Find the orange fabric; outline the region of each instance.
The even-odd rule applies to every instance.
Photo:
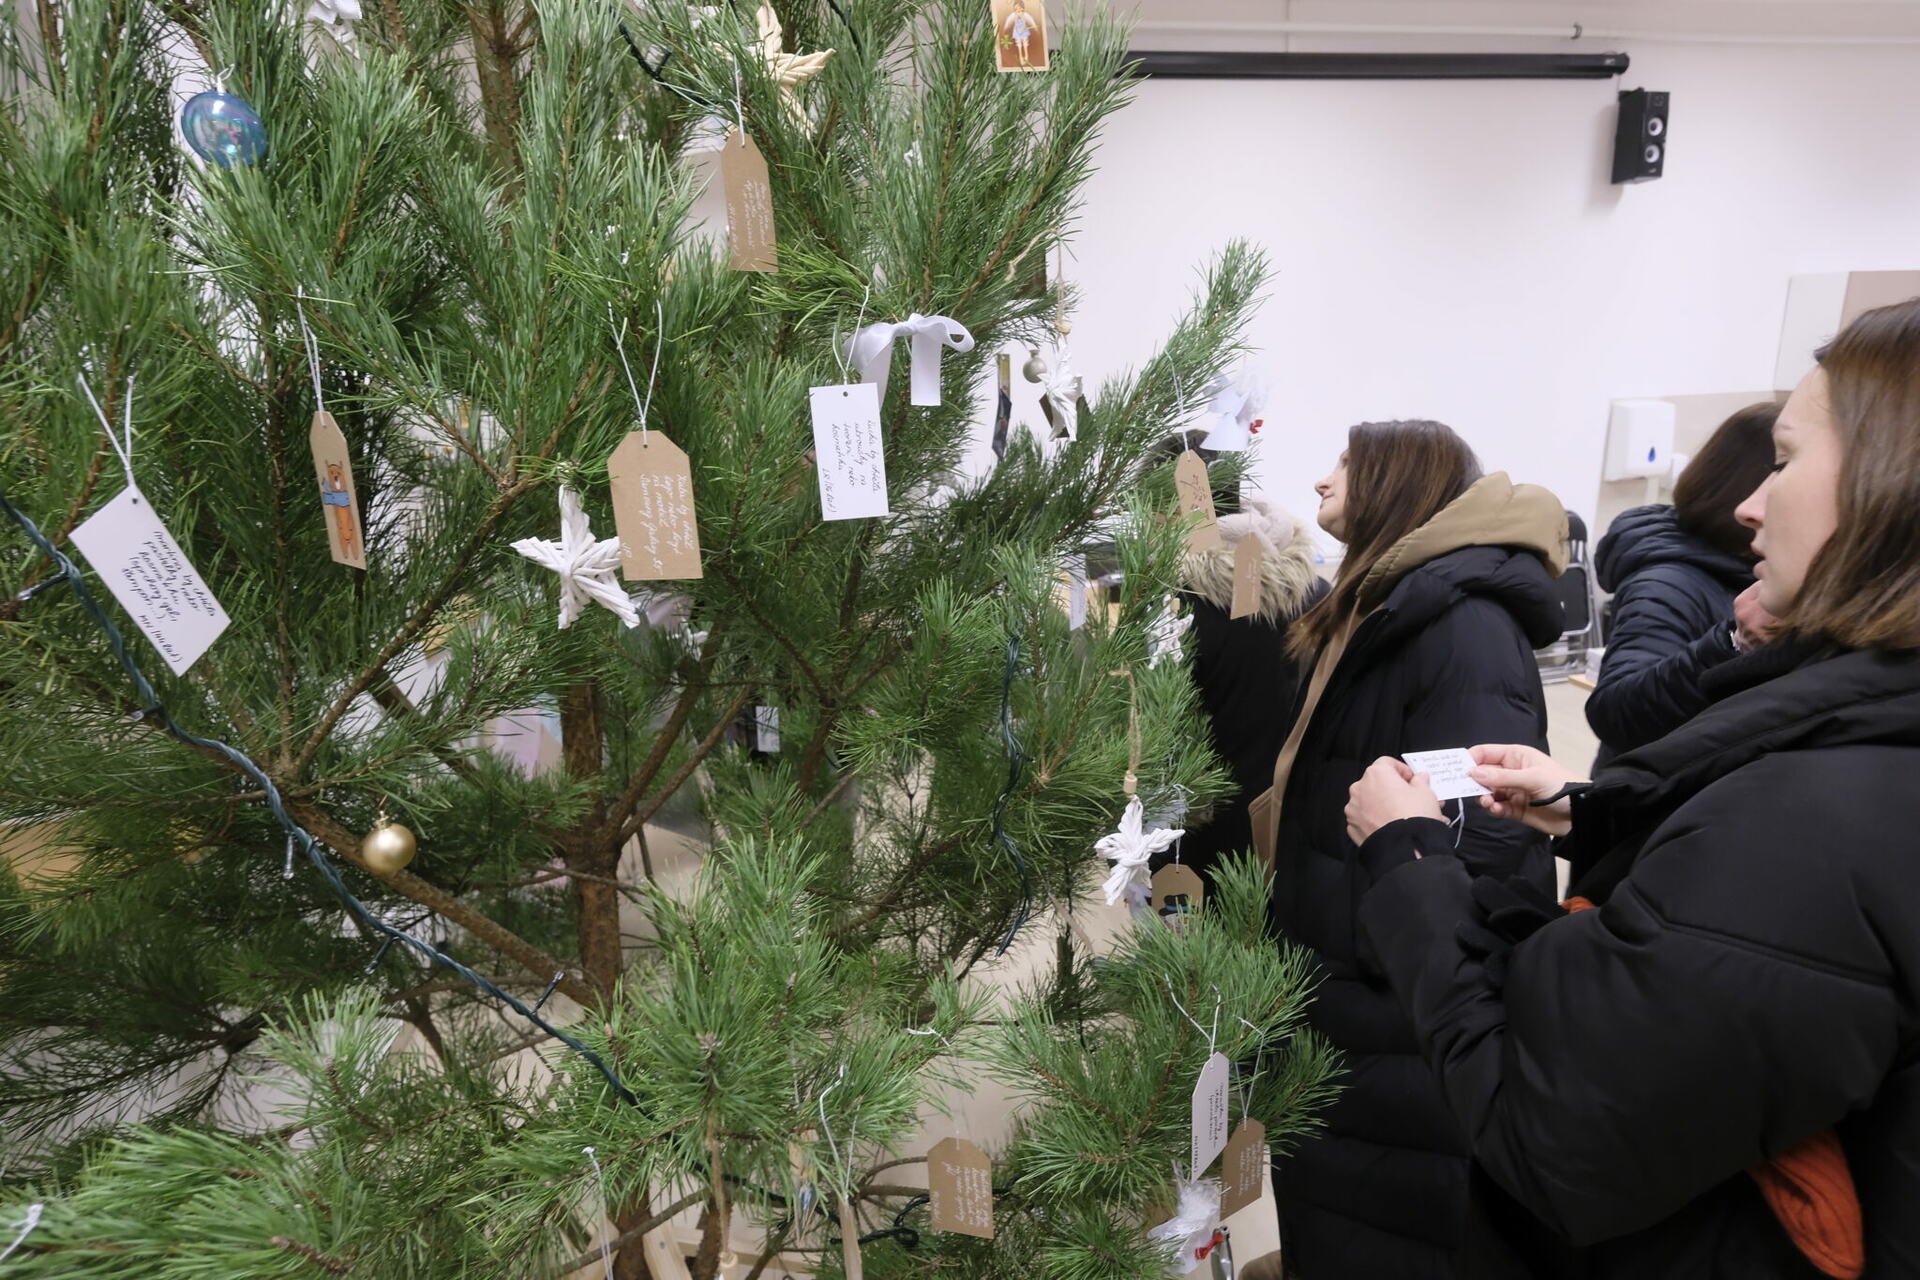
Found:
[[[1864,1228],[1861,1207],[1842,1146],[1832,1129],[1807,1139],[1768,1162],[1748,1170],[1773,1213],[1801,1253],[1824,1274],[1837,1280],[1856,1280],[1864,1272]],[[1571,896],[1562,904],[1570,914],[1595,908],[1595,904],[1582,896]]]
[[[1864,1270],[1864,1228],[1860,1204],[1841,1143],[1831,1129],[1807,1139],[1769,1162],[1749,1170],[1774,1214],[1798,1248],[1823,1273],[1838,1280],[1857,1280]]]

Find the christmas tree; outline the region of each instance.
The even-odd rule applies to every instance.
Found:
[[[1069,235],[1100,122],[1125,102],[1124,30],[1103,13],[1048,14],[1047,69],[1004,75],[988,0],[798,0],[773,7],[421,0],[313,4],[34,0],[6,31],[0,313],[0,690],[0,853],[0,1246],[18,1275],[301,1276],[747,1275],[800,1266],[820,1274],[1136,1277],[1184,1270],[1147,1231],[1175,1212],[1201,1073],[1216,1052],[1234,1065],[1233,1107],[1280,1142],[1312,1122],[1331,1064],[1299,1026],[1307,972],[1265,933],[1262,872],[1243,860],[1176,930],[1151,916],[1096,958],[1059,914],[1095,880],[1132,782],[1150,822],[1199,818],[1224,789],[1166,618],[1188,529],[1152,450],[1232,357],[1264,276],[1257,253],[1228,249],[1139,373],[1054,399],[1063,438],[1015,430],[983,475],[965,466],[995,348],[1057,341],[1073,300],[1044,264]],[[993,1238],[935,1229],[911,1168],[961,1122],[928,1118],[933,1102],[991,1076],[1014,1092],[1017,1119],[989,1174]],[[823,520],[824,488],[873,478],[810,410],[813,387],[845,396],[899,321],[933,336],[879,401],[886,515]],[[1124,571],[1110,608],[1062,609],[1057,582],[1072,556],[1106,538]],[[1040,934],[1050,949],[1042,980],[1007,998],[979,980]],[[738,201],[726,239],[691,212],[716,157]],[[693,832],[698,875],[657,873],[649,842]],[[689,1212],[700,1225],[689,1263],[659,1230]],[[172,595],[196,571],[225,626]]]

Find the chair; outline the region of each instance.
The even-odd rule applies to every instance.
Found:
[[[1562,683],[1573,675],[1585,673],[1588,663],[1588,652],[1598,641],[1598,611],[1588,552],[1588,533],[1584,522],[1576,513],[1568,511],[1568,566],[1555,585],[1563,611],[1563,630],[1558,639],[1535,653],[1545,683]]]

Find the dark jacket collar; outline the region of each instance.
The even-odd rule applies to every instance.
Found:
[[[1630,509],[1616,518],[1594,551],[1596,578],[1603,591],[1614,592],[1632,575],[1655,565],[1678,564],[1696,569],[1733,589],[1741,589],[1754,578],[1751,560],[1731,555],[1681,529],[1673,506],[1661,504]]]
[[[1535,552],[1498,546],[1470,546],[1446,553],[1415,568],[1399,579],[1385,600],[1368,618],[1353,644],[1358,648],[1390,647],[1423,628],[1460,601],[1476,596],[1494,600],[1513,616],[1536,648],[1552,643],[1564,630],[1564,614],[1548,568]]]
[[[1588,888],[1580,875],[1623,842],[1640,838],[1693,795],[1720,778],[1769,753],[1877,743],[1920,746],[1920,653],[1844,650],[1789,639],[1737,659],[1709,673],[1702,686],[1717,701],[1673,734],[1616,759],[1596,776],[1594,787],[1576,800],[1575,837],[1567,852],[1575,865],[1576,884]]]

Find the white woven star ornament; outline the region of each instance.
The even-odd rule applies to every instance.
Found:
[[[770,77],[779,85],[782,97],[791,112],[804,122],[804,114],[798,100],[797,91],[800,86],[820,73],[835,51],[831,49],[808,54],[788,53],[782,50],[784,36],[783,27],[771,5],[763,2],[757,10],[757,28],[759,40]]]
[[[517,552],[559,575],[561,582],[558,627],[566,630],[589,603],[598,603],[617,615],[629,628],[639,625],[638,611],[618,580],[621,558],[619,538],[594,540],[578,494],[566,486],[560,487],[561,535],[557,541],[528,538],[512,543]]]
[[[305,18],[327,32],[343,45],[352,44],[355,34],[352,24],[363,19],[362,5],[356,0],[313,0],[305,14]]]
[[[1185,833],[1180,829],[1144,830],[1143,806],[1139,796],[1129,799],[1117,831],[1096,842],[1095,851],[1114,862],[1114,866],[1103,888],[1108,905],[1118,905],[1131,885],[1147,883],[1149,862],[1152,856],[1168,848]]]

